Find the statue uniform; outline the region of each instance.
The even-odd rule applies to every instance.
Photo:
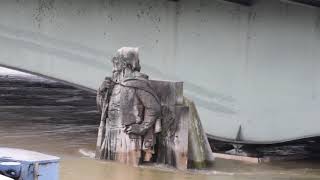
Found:
[[[161,114],[161,105],[156,95],[150,86],[147,79],[137,78],[124,79],[121,83],[114,85],[108,101],[106,102],[100,101],[104,96],[97,97],[98,103],[108,103],[99,107],[107,106],[106,111],[104,116],[105,120],[104,138],[100,147],[101,151],[99,153],[101,159],[116,160],[126,163],[138,165],[141,159],[141,151],[152,150],[154,143],[154,125],[157,119],[159,119]],[[138,128],[139,133],[126,133],[126,128],[130,126]]]

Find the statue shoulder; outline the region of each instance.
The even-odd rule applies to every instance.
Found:
[[[149,80],[149,79],[148,75],[138,72],[135,72],[133,77],[127,78],[123,80],[122,84],[126,86],[130,86],[138,88],[143,88],[150,87]]]
[[[160,103],[159,98],[157,94],[153,88],[152,88],[148,79],[138,78],[129,78],[131,79],[127,79],[122,82],[122,85],[126,87],[133,88],[137,89],[142,90],[150,94]]]
[[[135,72],[134,75],[136,79],[147,80],[149,79],[149,76],[146,74],[139,72]]]
[[[128,79],[124,80],[121,84],[124,86],[129,87],[141,89],[144,89],[151,88],[148,80],[133,78]]]

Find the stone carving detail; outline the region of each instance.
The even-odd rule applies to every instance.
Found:
[[[183,82],[177,82],[157,81],[149,80],[147,75],[140,72],[141,67],[139,62],[138,49],[130,47],[123,47],[118,50],[116,54],[112,59],[113,66],[112,73],[112,77],[106,77],[99,88],[97,94],[97,103],[98,109],[101,113],[101,122],[99,128],[96,153],[96,157],[100,159],[114,160],[133,165],[138,165],[144,162],[154,162],[168,164],[181,169],[202,167],[206,167],[213,162],[212,153],[205,134],[202,129],[195,107],[192,102],[183,97]]]

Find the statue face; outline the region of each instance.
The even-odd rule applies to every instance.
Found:
[[[119,72],[124,68],[123,64],[119,59],[115,58],[112,59],[113,67],[112,72],[114,73]]]
[[[116,81],[120,81],[124,76],[126,76],[135,71],[140,71],[141,67],[139,62],[138,49],[136,48],[124,47],[119,49],[114,57],[113,57],[111,61],[113,65],[112,71],[113,75],[113,79]]]
[[[120,78],[121,73],[124,68],[124,66],[123,62],[122,62],[118,59],[115,57],[112,60],[113,66],[112,70],[113,80],[116,81],[120,81],[121,77]]]

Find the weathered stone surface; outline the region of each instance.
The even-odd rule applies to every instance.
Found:
[[[214,159],[210,145],[208,141],[208,139],[202,126],[201,121],[194,103],[186,98],[185,99],[185,103],[189,108],[189,114],[188,139],[188,168],[195,168],[199,169],[206,168],[213,166]]]
[[[156,159],[157,163],[161,163],[170,165],[176,167],[180,169],[186,169],[188,160],[188,137],[189,115],[189,108],[183,104],[183,82],[155,81],[151,81],[150,84],[155,90],[160,100],[162,108],[161,116],[161,131],[157,134]]]
[[[150,80],[150,83],[156,94],[158,95],[162,105],[183,105],[183,82],[178,82],[162,81]]]

